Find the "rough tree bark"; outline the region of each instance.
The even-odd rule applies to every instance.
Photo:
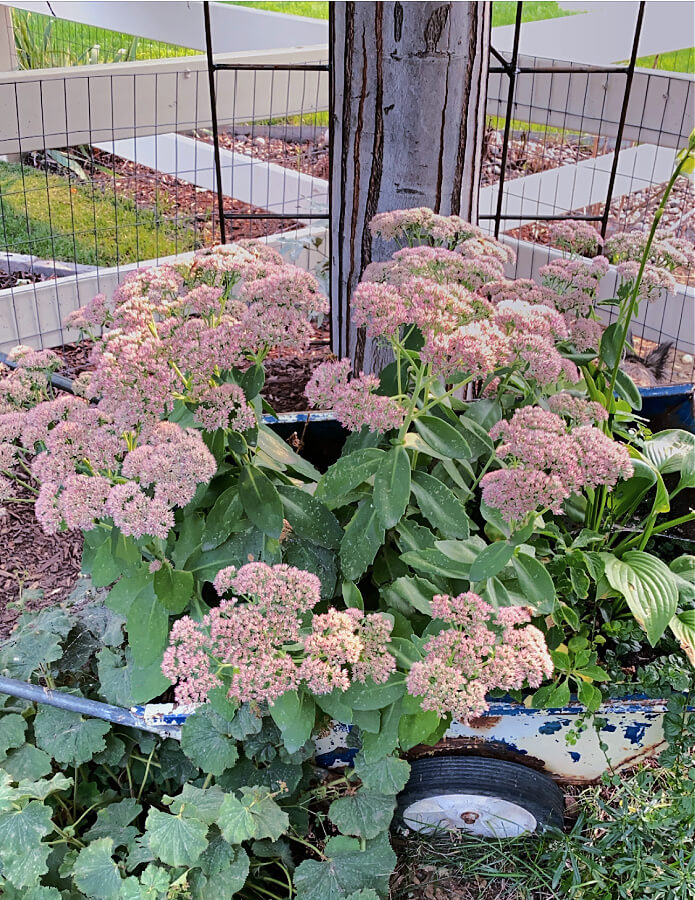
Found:
[[[333,48],[333,87],[332,238],[331,283],[333,306],[333,350],[341,357],[350,356],[356,369],[379,371],[386,359],[350,322],[350,297],[367,263],[388,257],[394,248],[372,240],[367,224],[375,213],[404,207],[427,206],[443,214],[456,214],[475,221],[483,142],[490,25],[490,3],[469,2],[335,2],[330,36]]]

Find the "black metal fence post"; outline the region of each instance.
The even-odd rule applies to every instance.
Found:
[[[516,73],[518,62],[518,56],[523,8],[523,2],[517,2],[514,37],[512,53],[510,63],[506,68],[509,80],[506,112],[498,188],[497,203],[495,217],[494,234],[497,239],[499,235],[502,213],[504,186],[508,152],[509,138],[511,129],[512,113],[516,82]]]
[[[215,75],[216,70],[213,53],[209,3],[205,0],[203,7],[206,44],[206,50],[212,126],[214,161],[216,181],[220,237],[221,244],[226,244],[226,231],[223,187],[222,183],[221,160],[217,114]]]

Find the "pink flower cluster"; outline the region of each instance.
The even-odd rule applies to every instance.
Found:
[[[176,685],[175,692],[178,703],[203,703],[210,689],[225,685],[229,698],[241,702],[274,702],[281,694],[305,684],[316,695],[347,689],[352,682],[371,678],[378,683],[386,681],[395,667],[395,659],[387,650],[392,624],[388,618],[378,613],[365,615],[354,608],[343,612],[331,608],[325,613],[312,616],[310,612],[320,599],[320,583],[316,575],[288,566],[254,562],[239,568],[229,567],[220,571],[214,582],[219,594],[232,591],[247,598],[224,600],[198,623],[185,616],[173,625],[161,670]]]
[[[554,293],[554,304],[557,309],[564,312],[573,311],[575,315],[584,317],[590,314],[596,299],[598,288],[601,280],[608,270],[608,260],[602,255],[588,262],[581,259],[557,259],[543,266],[538,270],[544,285],[552,289]]]
[[[405,408],[392,398],[374,393],[379,386],[379,379],[372,375],[363,375],[348,380],[351,370],[350,360],[323,363],[316,369],[306,387],[305,392],[311,406],[322,409],[330,409],[345,428],[352,431],[358,431],[365,426],[371,431],[384,433],[401,426],[405,417]]]
[[[582,256],[593,257],[599,250],[603,244],[603,239],[601,235],[591,223],[586,221],[569,219],[565,221],[555,221],[550,224],[549,231],[552,243],[556,246]]]
[[[10,413],[18,409],[31,407],[42,400],[52,396],[52,392],[47,375],[60,367],[61,361],[59,356],[51,350],[38,350],[22,345],[17,345],[8,352],[8,359],[16,365],[12,370],[0,364],[0,414]]]
[[[437,595],[432,600],[432,614],[452,626],[431,637],[424,646],[424,658],[413,665],[407,677],[408,693],[421,699],[422,709],[435,711],[442,718],[450,714],[457,720],[465,723],[489,709],[486,696],[493,689],[517,690],[527,685],[534,688],[553,673],[553,665],[542,633],[531,622],[529,611],[521,607],[507,607],[496,610],[474,593],[468,592],[457,596]]]
[[[611,439],[589,422],[604,419],[596,404],[585,403],[562,392],[551,404],[557,411],[545,410],[539,407],[524,407],[517,410],[509,421],[501,420],[490,431],[491,438],[504,440],[497,448],[498,457],[509,460],[509,467],[486,473],[481,482],[484,501],[490,506],[498,509],[507,522],[523,522],[530,514],[548,509],[560,514],[563,501],[586,488],[595,488],[602,484],[612,490],[619,478],[629,478],[633,472],[627,448]],[[568,424],[559,412],[571,419]]]
[[[284,262],[276,251],[250,242],[199,251],[189,265],[166,265],[133,273],[118,287],[107,316],[103,299],[72,317],[72,324],[87,327],[103,321],[107,326],[92,351],[92,369],[87,393],[124,431],[150,425],[171,413],[177,397],[202,404],[196,419],[207,429],[249,427],[250,413],[236,390],[216,390],[221,374],[235,367],[246,367],[250,361],[263,359],[271,348],[303,350],[312,338],[311,316],[327,313],[327,302],[312,275]]]
[[[372,234],[388,241],[393,240],[410,244],[427,240],[444,245],[453,245],[473,237],[483,236],[481,230],[457,216],[442,216],[425,207],[420,207],[380,213],[374,216],[369,225]]]

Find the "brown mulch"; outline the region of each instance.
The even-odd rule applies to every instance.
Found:
[[[79,574],[83,540],[81,532],[69,532],[53,535],[45,535],[35,518],[33,504],[25,503],[0,504],[0,639],[7,638],[21,612],[41,609],[54,604],[69,595]],[[31,496],[29,491],[20,487],[15,492],[16,497],[27,498]]]
[[[329,179],[329,152],[327,140],[322,136],[317,140],[297,140],[277,138],[267,134],[257,135],[253,133],[243,134],[232,132],[221,132],[219,138],[221,147],[257,159],[274,163],[318,178]],[[212,135],[205,131],[195,132],[195,138],[212,144]]]
[[[18,271],[10,272],[0,271],[0,290],[38,282],[48,280],[55,276],[48,276],[38,273]]]

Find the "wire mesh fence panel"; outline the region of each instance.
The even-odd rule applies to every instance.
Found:
[[[20,342],[37,346],[53,346],[76,338],[60,325],[67,314],[100,292],[109,294],[130,270],[217,243],[221,236],[211,125],[211,110],[206,59],[202,56],[153,62],[126,62],[100,67],[0,74],[0,224],[0,351]],[[321,271],[325,255],[328,202],[327,77],[324,51],[267,51],[239,68],[216,72],[223,200],[227,239],[262,238],[272,239],[287,257]]]

